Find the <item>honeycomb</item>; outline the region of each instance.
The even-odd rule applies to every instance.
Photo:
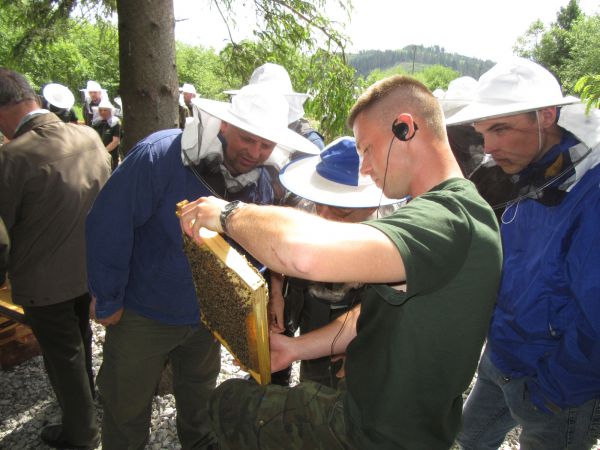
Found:
[[[247,371],[260,384],[268,384],[270,380],[270,364],[267,305],[268,301],[267,283],[260,273],[238,252],[233,248],[218,234],[201,228],[203,243],[199,244],[184,233],[184,250],[190,265],[201,313],[201,319],[216,337],[239,362],[242,368]]]

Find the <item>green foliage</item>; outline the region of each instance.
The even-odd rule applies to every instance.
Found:
[[[550,32],[546,35],[542,41],[542,47],[546,41],[549,47],[553,52],[546,51],[544,60],[551,71],[560,75],[562,71],[561,69],[565,61],[571,59],[572,41],[568,38],[573,26],[583,15],[578,5],[578,0],[570,0],[566,8],[561,8],[557,14],[557,20],[552,26]]]
[[[581,12],[577,0],[570,0],[567,6],[557,13],[557,19],[547,31],[540,20],[533,23],[525,34],[519,38],[515,51],[520,55],[534,60],[542,65],[555,74],[559,80],[565,92],[579,94],[582,100],[586,102],[588,111],[592,108],[600,107],[600,46],[600,14],[589,17]]]
[[[397,65],[384,70],[377,68],[371,71],[364,81],[365,85],[369,86],[380,80],[381,80],[390,76],[399,75],[406,75],[407,73],[402,67],[401,65]]]
[[[64,36],[65,32],[73,26],[73,18],[78,17],[85,21],[103,22],[115,9],[117,0],[0,0],[0,10],[3,16],[10,14],[10,20],[14,27],[19,30],[14,37],[13,45],[11,53],[14,58],[22,57],[30,46],[41,45],[46,45]]]
[[[519,55],[533,60],[544,66],[554,74],[566,91],[571,92],[575,82],[582,75],[581,68],[581,59],[584,53],[580,47],[590,45],[595,37],[581,29],[581,23],[589,19],[582,13],[577,0],[570,0],[566,7],[561,8],[557,14],[557,19],[547,30],[540,20],[533,23],[525,34],[518,39],[517,44],[514,48],[515,52]]]
[[[575,22],[582,16],[582,12],[580,8],[577,0],[570,0],[567,6],[563,8],[561,8],[557,14],[556,26],[564,30],[569,31],[572,27]]]
[[[222,92],[230,87],[230,85],[222,74],[226,72],[222,59],[211,49],[207,49],[201,46],[193,46],[178,42],[176,44],[176,60],[178,76],[180,84],[187,83],[191,83],[196,87],[199,96],[209,98],[225,100],[226,96]]]
[[[415,73],[431,65],[441,65],[453,69],[461,75],[467,75],[476,78],[493,66],[493,62],[489,60],[484,61],[479,59],[453,53],[446,53],[443,47],[436,46],[428,47],[411,45],[399,50],[388,50],[384,51],[376,50],[361,51],[357,54],[349,54],[349,63],[356,68],[357,72],[364,77],[368,77],[372,70],[376,68],[384,69],[393,69],[400,65],[406,73]]]
[[[242,86],[247,83],[254,69],[259,66],[267,62],[277,63],[285,67],[290,75],[293,84],[296,89],[299,89],[295,67],[300,64],[295,60],[304,58],[300,53],[284,44],[279,45],[279,51],[275,50],[269,41],[266,45],[249,40],[245,40],[239,43],[230,43],[221,51],[220,56],[223,62],[225,69],[223,76],[227,84],[233,89],[238,89]],[[285,52],[280,50],[285,46]]]
[[[570,93],[573,92],[574,87],[579,79],[584,76],[588,76],[600,73],[600,15],[582,18],[575,23],[569,35],[571,50],[571,57],[569,63],[561,66],[560,77],[566,91]]]
[[[592,108],[596,108],[600,107],[600,75],[589,75],[581,78],[576,84],[574,88],[574,91],[579,94],[581,99],[586,103],[586,112],[589,112]]]
[[[448,67],[440,65],[433,65],[414,75],[416,79],[417,79],[427,86],[432,91],[439,88],[447,90],[449,82],[460,76],[460,73]]]
[[[450,68],[438,64],[430,66],[420,64],[413,73],[411,64],[411,71],[406,70],[404,64],[401,64],[384,70],[376,69],[372,71],[364,83],[368,86],[384,78],[395,75],[409,75],[420,81],[424,84],[432,91],[438,88],[446,90],[451,81],[460,76],[460,73]]]
[[[353,69],[347,65],[344,49],[347,38],[328,17],[322,14],[328,3],[334,3],[349,11],[351,5],[348,0],[329,1],[325,0],[255,0],[257,14],[258,28],[253,41],[232,42],[224,48],[220,55],[223,61],[225,69],[224,75],[232,88],[239,88],[248,81],[254,69],[267,62],[278,63],[287,69],[296,92],[309,92],[314,96],[304,107],[308,118],[320,123],[319,131],[325,135],[327,141],[337,136],[348,133],[345,127],[346,116],[356,96],[356,82]],[[223,16],[227,21],[235,14],[234,1],[226,0],[221,2],[224,7]]]
[[[257,42],[245,41],[238,44],[230,44],[224,48],[220,55],[224,62],[225,76],[232,89],[237,89],[247,83],[254,69],[267,62],[277,63],[285,67],[289,74],[296,92],[307,92],[312,95],[305,105],[306,116],[313,122],[317,122],[319,131],[324,135],[327,143],[338,136],[348,133],[345,124],[346,116],[357,95],[355,73],[354,69],[347,65],[342,55],[318,49],[313,54],[304,54],[292,45],[279,42],[275,46],[271,40]]]
[[[538,19],[532,23],[528,29],[523,35],[519,36],[516,43],[513,47],[513,52],[525,58],[533,59],[537,60],[534,54],[538,48],[543,35],[546,31],[543,22]]]
[[[539,20],[533,24],[525,35],[520,38],[515,49],[520,56],[529,58],[541,64],[553,73],[558,79],[566,93],[583,93],[584,82],[578,86],[580,90],[576,90],[575,86],[582,77],[590,76],[598,73],[600,65],[600,15],[588,16],[582,14],[578,7],[576,0],[571,0],[566,8],[562,8],[557,15],[557,22],[553,24],[547,30]],[[593,77],[585,79],[593,83]]]
[[[349,134],[346,125],[347,114],[358,96],[363,92],[364,84],[360,80],[356,81],[354,69],[348,66],[340,55],[331,55],[323,51],[317,51],[310,61],[310,76],[305,81],[306,85],[311,87],[310,91],[313,95],[313,100],[309,100],[305,108],[308,115],[320,121],[320,131],[324,134],[326,143],[330,142],[337,137]]]
[[[574,25],[572,35],[572,54],[573,62],[565,70],[565,76],[571,83],[576,80],[573,91],[587,104],[587,110],[600,107],[600,15],[596,15],[580,21]]]
[[[330,6],[337,7],[349,14],[352,9],[351,0],[253,0],[256,11],[258,30],[255,34],[260,41],[271,41],[272,45],[276,47],[280,45],[286,46],[290,44],[294,47],[309,51],[317,47],[329,50],[343,50],[348,39],[338,28],[323,11],[328,10]],[[235,0],[212,0],[217,6],[221,3],[224,7],[224,18],[228,23],[235,16],[237,3]]]
[[[118,87],[118,55],[117,32],[115,27],[106,22],[91,24],[87,22],[68,19],[51,40],[38,38],[29,40],[26,47],[20,47],[16,54],[16,50],[29,28],[20,24],[20,14],[19,5],[0,3],[0,59],[2,64],[26,75],[35,89],[39,89],[49,82],[56,82],[66,85],[76,96],[80,88],[84,87],[88,79],[96,80],[112,94],[116,94]]]

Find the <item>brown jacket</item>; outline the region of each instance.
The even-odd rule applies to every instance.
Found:
[[[86,215],[99,191],[110,175],[109,155],[96,132],[87,126],[64,123],[53,113],[45,113],[33,117],[21,127],[11,141],[0,148],[0,213],[10,234],[11,252],[8,267],[8,277],[11,283],[14,303],[28,306],[41,306],[55,304],[74,298],[88,291],[87,285],[84,232]]]

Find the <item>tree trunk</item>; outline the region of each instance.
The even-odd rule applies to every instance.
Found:
[[[123,103],[123,117],[124,139],[122,145],[125,153],[138,141],[154,131],[177,127],[178,115],[178,83],[175,60],[174,13],[172,0],[117,0],[118,24],[119,32],[120,92]]]

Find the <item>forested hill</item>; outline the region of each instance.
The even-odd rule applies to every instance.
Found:
[[[362,51],[357,54],[349,54],[348,61],[362,77],[367,77],[371,71],[378,69],[383,70],[400,65],[410,74],[414,65],[414,71],[428,65],[440,65],[454,69],[462,75],[467,75],[478,79],[480,75],[492,67],[495,63],[490,60],[483,60],[452,53],[446,53],[444,49],[438,46],[428,47],[411,45],[399,50],[368,50]]]

